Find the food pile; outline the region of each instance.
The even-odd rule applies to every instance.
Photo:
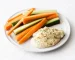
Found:
[[[8,36],[10,36],[13,32],[15,35],[15,40],[20,44],[21,44],[25,43],[28,39],[32,37],[33,38],[35,37],[33,36],[37,37],[39,36],[36,36],[38,33],[37,32],[43,29],[49,29],[49,27],[53,25],[59,24],[60,22],[59,15],[58,17],[58,12],[55,10],[38,10],[35,8],[31,8],[29,9],[28,10],[21,13],[17,14],[13,17],[12,17],[9,19],[8,20],[5,25],[4,27],[6,31]],[[63,34],[64,35],[62,31],[60,31],[61,33],[58,33],[58,31],[60,30],[54,28],[54,31],[55,33],[53,34],[60,34],[61,37],[62,36],[62,37],[59,38],[60,40],[63,36]],[[50,28],[49,32],[51,33],[52,33],[53,31],[52,32],[50,31],[53,30],[53,29]],[[55,35],[50,34],[49,36],[55,36]],[[37,39],[34,39],[38,41],[39,39],[35,38]],[[44,39],[40,40],[43,41],[46,39]],[[55,37],[57,37],[58,38],[59,37],[59,35]],[[56,43],[51,44],[53,45]],[[41,34],[38,35],[41,36]],[[57,32],[55,31],[58,30],[57,31]],[[48,32],[47,30],[46,32]],[[45,34],[44,32],[43,34]]]

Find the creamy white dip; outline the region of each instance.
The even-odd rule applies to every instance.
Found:
[[[45,27],[38,30],[38,31],[33,34],[33,38],[31,40],[31,44],[36,47],[39,48],[45,48],[53,46],[57,44],[61,39],[62,38],[64,37],[64,31],[56,28]]]

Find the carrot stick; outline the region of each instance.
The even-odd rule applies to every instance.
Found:
[[[55,13],[40,13],[42,14],[32,15],[34,16],[29,16],[24,18],[23,23],[27,23],[37,19],[46,17]]]
[[[58,14],[56,13],[47,17],[48,20],[58,17]]]
[[[31,15],[31,14],[35,9],[36,8],[32,8],[28,10],[24,15],[24,17]]]
[[[47,21],[47,19],[45,18],[43,18],[42,21],[37,24],[36,25],[36,26],[31,29],[27,34],[22,37],[24,38],[20,38],[22,39],[17,43],[21,44],[28,40],[32,35],[32,34],[42,27]]]
[[[12,24],[5,24],[4,28],[5,30],[9,30],[12,26]]]
[[[4,30],[8,30],[12,27],[12,23],[19,20],[24,16],[22,15],[19,16],[15,18],[9,22],[6,23],[4,27],[6,29]]]
[[[35,28],[35,25],[25,30],[17,35],[15,36],[17,37],[15,37],[18,42],[24,35],[26,35],[34,26]]]
[[[31,15],[31,14],[35,9],[36,8],[32,8],[28,10],[28,11],[23,18],[27,16]],[[23,21],[22,19],[23,24],[25,24]]]
[[[9,30],[7,34],[10,35],[13,31],[15,29],[21,24],[24,19],[24,17],[28,16],[33,12],[34,8],[31,8],[26,15],[24,15],[22,19],[13,27]]]
[[[9,22],[19,17],[20,16],[24,15],[23,14],[19,14],[14,17],[9,19],[7,22]]]

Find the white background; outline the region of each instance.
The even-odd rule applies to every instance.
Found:
[[[0,60],[75,60],[75,1],[73,0],[0,0]],[[69,39],[65,45],[58,49],[50,52],[44,53],[35,53],[25,52],[19,49],[15,46],[9,42],[5,36],[4,31],[4,25],[8,18],[16,12],[24,9],[31,8],[31,7],[40,8],[56,9],[62,13],[63,15],[67,17],[70,23],[71,27],[71,35]]]

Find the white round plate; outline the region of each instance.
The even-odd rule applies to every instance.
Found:
[[[52,27],[59,28],[63,30],[65,33],[65,35],[63,39],[61,39],[61,41],[59,43],[52,47],[41,49],[36,48],[31,45],[30,40],[32,39],[30,39],[26,42],[20,45],[18,44],[14,38],[14,34],[12,32],[11,36],[7,36],[6,31],[5,32],[6,36],[10,42],[17,46],[23,50],[31,52],[44,52],[51,51],[60,47],[67,41],[70,35],[70,26],[68,21],[63,15],[59,13],[60,20],[60,24],[58,24],[50,27]],[[17,13],[16,14],[24,12],[26,10],[23,10]],[[12,16],[13,17],[15,14]]]

